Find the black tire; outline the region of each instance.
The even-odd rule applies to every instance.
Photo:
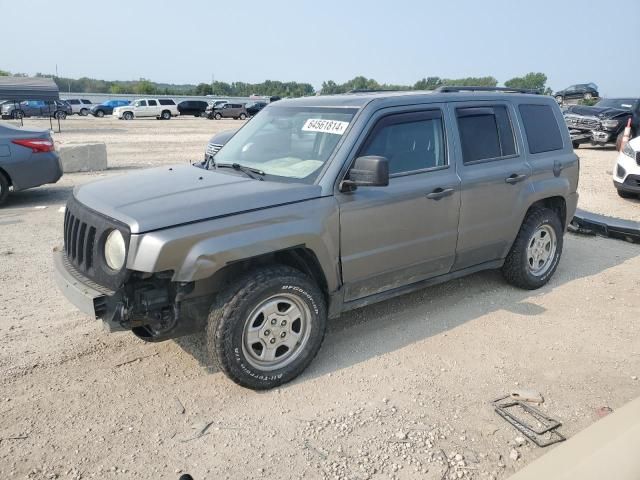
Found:
[[[245,120],[246,119],[246,115],[243,113],[241,113],[239,117],[241,120]]]
[[[573,143],[572,141],[572,145],[574,149],[578,149],[580,145],[580,143],[574,141]]]
[[[638,195],[631,192],[623,191],[625,190],[616,189],[619,196],[624,199],[629,199],[636,198],[639,196]]]
[[[0,171],[0,205],[2,205],[6,200],[9,194],[9,181],[8,179],[3,172]]]
[[[20,119],[25,117],[24,112],[21,110],[16,110],[12,112],[12,118],[15,119]]]
[[[54,114],[54,118],[63,120],[66,119],[67,114],[63,111],[56,111]]]
[[[171,112],[167,110],[161,112],[161,119],[166,120],[170,120],[171,118]]]
[[[197,119],[199,117],[201,116],[201,112],[195,112],[194,115]]]
[[[79,115],[82,116],[87,116],[89,112],[88,109],[84,108],[80,110]]]
[[[290,381],[302,373],[317,354],[324,338],[326,325],[326,309],[324,297],[316,284],[307,276],[298,270],[285,266],[270,266],[255,270],[235,281],[222,292],[210,311],[206,333],[206,344],[209,360],[228,376],[233,381],[241,386],[255,390],[261,390],[273,388]],[[272,370],[261,369],[250,362],[243,346],[243,338],[245,326],[252,311],[269,298],[278,294],[293,297],[306,306],[309,317],[309,332],[304,345],[290,361],[281,368]]]
[[[101,118],[105,116],[105,112],[102,110],[97,110],[95,114],[95,116]]]
[[[126,111],[128,112],[124,112],[122,118],[125,120],[132,120],[134,117],[132,112]]]
[[[564,229],[558,216],[554,211],[546,208],[536,208],[527,214],[502,268],[502,273],[507,282],[520,288],[531,290],[539,288],[546,284],[554,273],[557,267],[562,253]],[[551,228],[555,234],[556,244],[554,251],[545,270],[538,275],[534,274],[530,265],[528,255],[528,246],[532,243],[534,233],[538,232],[540,228]]]
[[[220,113],[216,113],[215,112],[214,117],[216,120],[220,120],[222,119],[222,115]]]

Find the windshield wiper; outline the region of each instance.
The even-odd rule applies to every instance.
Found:
[[[245,173],[248,177],[262,181],[265,179],[261,178],[267,174],[265,172],[259,169],[242,165],[237,163],[214,163],[215,167],[220,168],[231,168],[238,171]],[[260,176],[259,177],[253,176],[254,173]]]

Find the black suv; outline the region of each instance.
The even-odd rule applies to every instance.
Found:
[[[558,91],[554,94],[556,101],[560,104],[564,103],[565,100],[573,100],[582,99],[589,100],[593,98],[599,98],[599,94],[597,85],[593,83],[586,84],[578,84],[570,86],[562,90]]]
[[[186,100],[178,103],[177,107],[179,112],[181,116],[186,115],[191,115],[197,117],[204,115],[206,109],[208,104],[206,101]]]
[[[245,105],[246,110],[248,115],[253,116],[260,112],[267,104],[267,102],[261,101],[256,101],[258,102],[253,102]]]

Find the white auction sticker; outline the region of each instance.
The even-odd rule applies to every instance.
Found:
[[[313,132],[328,133],[334,134],[341,135],[345,132],[350,122],[339,121],[335,120],[331,120],[315,119],[312,118],[307,120],[302,128],[303,131]]]

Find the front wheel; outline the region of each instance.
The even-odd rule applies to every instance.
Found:
[[[522,225],[502,268],[503,275],[509,284],[525,289],[533,290],[541,287],[547,283],[557,268],[563,248],[563,228],[560,220],[555,212],[546,208],[538,208],[529,212]]]
[[[216,120],[220,120],[222,117],[223,116],[219,113],[216,113],[214,116],[214,117]]]
[[[97,110],[95,114],[95,116],[101,118],[105,116],[105,114],[103,110]]]
[[[133,113],[131,112],[124,112],[123,117],[124,120],[132,120],[133,118]]]
[[[306,368],[316,355],[324,338],[326,323],[326,308],[324,298],[319,288],[309,277],[298,270],[285,266],[272,266],[258,269],[239,279],[221,293],[209,316],[206,335],[207,351],[210,359],[232,380],[242,386],[256,390],[273,388],[294,379]]]
[[[241,120],[245,120],[246,119],[246,115],[243,113],[241,113],[239,117]]]
[[[58,111],[54,113],[54,118],[64,120],[62,119],[66,119],[67,113],[63,111]]]
[[[89,112],[88,109],[84,108],[82,109],[81,109],[79,113],[81,117],[82,116],[87,116]]]

